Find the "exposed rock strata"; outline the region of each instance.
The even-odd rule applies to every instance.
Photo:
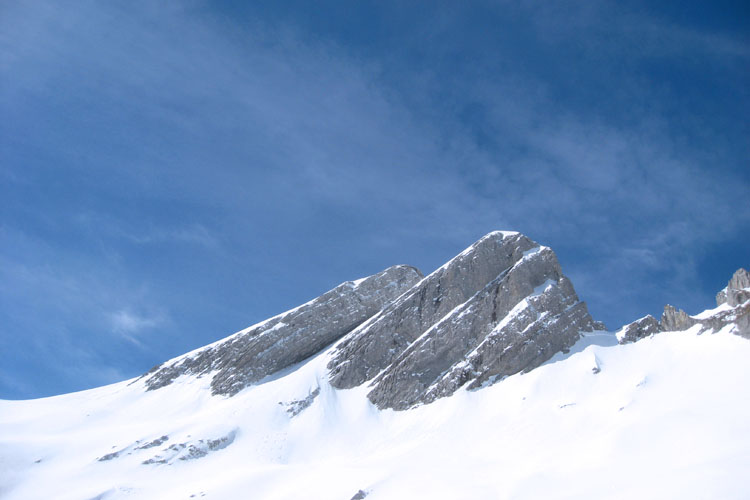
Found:
[[[621,330],[616,333],[619,344],[631,343],[646,337],[653,335],[662,331],[659,321],[651,315],[648,315],[640,319],[623,327]]]
[[[661,331],[682,331],[687,329],[697,323],[697,321],[691,317],[684,311],[669,304],[665,306],[660,322]]]
[[[211,389],[214,395],[232,395],[267,376],[301,361],[319,352],[327,346],[344,336],[410,288],[423,277],[417,269],[407,266],[394,266],[382,272],[356,282],[346,282],[306,304],[253,326],[217,343],[187,354],[157,367],[147,374],[145,383],[149,390],[157,389],[173,382],[179,376],[185,374],[197,375],[212,374]]]
[[[536,367],[556,353],[573,345],[580,338],[580,331],[591,331],[597,326],[588,313],[585,304],[579,301],[571,283],[562,273],[554,252],[517,233],[494,232],[486,236],[426,278],[411,290],[344,339],[330,364],[332,384],[337,387],[352,387],[374,378],[373,388],[367,397],[380,408],[404,409],[449,395],[464,385],[475,388],[501,377]]]
[[[315,399],[320,393],[320,387],[316,387],[314,390],[310,391],[308,395],[304,398],[287,402],[279,402],[279,405],[285,406],[286,412],[293,418],[306,409],[311,406]]]
[[[210,376],[212,393],[230,396],[265,377],[313,356],[338,340],[327,363],[330,384],[337,388],[350,388],[369,383],[368,398],[380,408],[405,409],[453,394],[459,388],[475,389],[510,375],[537,367],[558,352],[567,352],[584,332],[606,328],[591,318],[584,303],[579,300],[571,282],[563,275],[554,251],[514,232],[492,232],[425,278],[414,267],[396,266],[363,280],[348,282],[299,307],[251,327],[221,341],[165,363],[143,376],[149,391],[169,384],[181,375]],[[667,304],[659,322],[649,315],[623,327],[616,335],[620,343],[633,342],[661,331],[680,331],[699,325],[701,331],[717,331],[731,324],[734,333],[750,338],[750,273],[741,268],[717,296],[717,308],[694,316]],[[319,392],[318,388],[303,399],[283,403],[292,417],[310,406]],[[101,458],[106,461],[122,453],[116,451]],[[205,451],[197,445],[188,458]]]
[[[109,461],[124,455],[130,455],[134,452],[141,450],[153,448],[161,445],[170,439],[166,434],[160,437],[141,445],[141,440],[137,440],[132,444],[117,451],[106,454],[96,459],[99,461]]]
[[[720,311],[708,317],[701,319],[702,331],[711,331],[716,332],[728,325],[733,325],[733,333],[746,338],[750,339],[750,300],[742,304],[727,310]]]
[[[491,233],[480,240],[424,279],[420,283],[350,334],[338,345],[336,354],[329,365],[331,372],[330,380],[333,386],[339,388],[350,388],[355,387],[376,376],[421,335],[445,316],[485,287],[491,281],[523,257],[523,253],[538,246],[535,242],[517,233]]]
[[[205,457],[210,453],[229,447],[234,441],[238,431],[234,429],[227,434],[215,439],[202,439],[186,442],[173,444],[162,450],[156,455],[141,462],[144,465],[173,464],[176,460],[185,461],[199,459]]]
[[[658,323],[651,315],[623,327],[617,334],[620,344],[634,342],[644,337],[664,331],[683,331],[699,324],[701,332],[716,332],[729,325],[733,325],[733,333],[750,339],[750,273],[744,269],[740,269],[734,273],[727,286],[716,295],[717,308],[691,317],[686,312],[671,305],[665,306],[661,319]]]
[[[727,286],[717,294],[716,298],[717,306],[720,306],[725,303],[732,307],[742,304],[750,299],[750,272],[741,268],[734,273]]]

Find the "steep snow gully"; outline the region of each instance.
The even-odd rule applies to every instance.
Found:
[[[612,333],[591,317],[551,250],[516,232],[491,232],[428,276],[410,266],[394,266],[372,276],[345,283],[307,303],[216,342],[163,363],[138,378],[82,392],[29,401],[0,401],[0,499],[215,499],[574,498],[747,498],[750,437],[745,425],[750,418],[750,273],[741,268],[718,295],[716,307],[692,316],[669,305],[660,319],[646,316]]]

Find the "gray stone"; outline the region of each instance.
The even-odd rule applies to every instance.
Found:
[[[631,343],[641,339],[655,334],[661,332],[661,327],[659,321],[651,315],[648,315],[623,327],[617,335],[619,343],[622,344]]]
[[[670,305],[666,305],[657,329],[653,318],[649,316],[625,326],[618,335],[620,343],[633,342],[660,331],[683,331],[697,325],[701,328],[698,332],[716,332],[728,326],[732,326],[732,332],[746,338],[750,338],[750,273],[744,269],[740,269],[734,273],[727,286],[716,295],[717,307],[725,304],[730,307],[708,315],[690,316],[685,312]]]
[[[750,340],[750,303],[747,302],[742,305],[737,307],[734,320],[735,326],[735,333],[740,336]]]
[[[456,390],[465,385],[470,389],[475,389],[503,377],[537,367],[558,352],[567,350],[579,339],[581,331],[593,331],[594,324],[584,303],[580,302],[569,280],[562,274],[555,254],[546,246],[526,253],[468,300],[432,326],[406,349],[373,382],[374,387],[368,395],[369,399],[380,408],[405,409],[453,394]]]
[[[395,266],[363,280],[348,282],[299,307],[258,324],[218,342],[160,365],[143,376],[148,390],[162,388],[181,375],[210,376],[212,393],[232,396],[244,388],[316,354],[338,340],[328,364],[330,383],[337,388],[351,388],[370,382],[368,397],[379,408],[405,409],[451,395],[460,388],[477,389],[510,375],[536,368],[557,353],[569,350],[584,331],[603,330],[606,326],[592,319],[567,277],[563,275],[555,253],[518,233],[492,232],[425,278],[413,267]],[[717,331],[731,324],[734,333],[750,339],[750,273],[740,268],[717,297],[717,303],[730,305],[711,315],[694,317],[668,304],[659,322],[650,315],[623,327],[618,334],[619,343],[633,342],[661,331],[682,331],[699,324],[702,331]],[[176,458],[186,460],[200,457],[234,439],[234,434],[220,440],[172,445],[146,463],[171,463]],[[292,417],[311,405],[320,391],[319,387],[302,399],[282,403]],[[98,459],[111,460],[128,450],[120,450]],[[166,436],[152,443],[163,444]],[[136,449],[152,447],[151,442]]]
[[[721,311],[707,318],[702,319],[697,323],[701,324],[701,331],[711,331],[716,332],[729,325],[733,326],[733,333],[746,338],[750,338],[750,301],[728,310]]]
[[[696,324],[697,322],[694,318],[690,317],[686,312],[669,304],[665,306],[661,319],[660,324],[662,331],[682,331],[687,329]]]
[[[744,303],[750,299],[750,273],[746,270],[741,268],[736,271],[730,280],[726,289],[726,301],[728,305],[734,307]]]
[[[417,285],[354,331],[339,343],[336,353],[329,365],[331,385],[338,388],[350,388],[355,387],[374,377],[393,362],[411,343],[455,308],[468,300],[522,258],[523,253],[539,245],[519,233],[494,232],[485,236],[459,255],[428,276]]]
[[[167,441],[170,438],[166,435],[163,435],[163,436],[145,444],[135,447],[136,450],[147,449],[159,446]]]
[[[106,454],[101,457],[97,458],[98,461],[109,461],[119,457],[123,451],[124,450],[119,450],[119,451]]]
[[[720,306],[725,303],[733,307],[742,304],[750,299],[750,272],[741,268],[734,273],[727,286],[717,294],[716,298],[717,306]]]
[[[312,391],[304,398],[298,400],[294,400],[284,403],[278,403],[286,407],[286,412],[292,417],[296,416],[310,406],[311,406],[316,397],[320,394],[320,387],[317,387]]]
[[[716,298],[716,305],[719,306],[727,302],[727,288],[723,289],[717,293]]]
[[[173,444],[162,450],[161,454],[158,454],[153,457],[141,462],[143,465],[164,464],[172,465],[176,460],[185,461],[198,459],[204,457],[211,453],[229,447],[234,441],[238,431],[235,429],[225,435],[215,439],[200,440],[182,443]]]
[[[157,367],[144,375],[147,389],[153,390],[167,385],[183,374],[200,375],[212,374],[211,389],[214,395],[232,395],[267,376],[309,358],[351,331],[409,289],[423,277],[418,270],[409,266],[394,266],[377,274],[356,282],[346,282],[306,304],[233,335],[218,343],[188,354]]]
[[[498,378],[536,367],[556,353],[573,345],[579,339],[581,330],[590,331],[601,326],[591,319],[584,303],[579,301],[569,280],[563,276],[554,252],[517,233],[494,232],[486,236],[426,278],[411,290],[342,340],[329,366],[331,383],[338,388],[354,387],[372,379],[373,388],[367,396],[380,408],[404,409],[449,395],[462,386],[477,388]]]

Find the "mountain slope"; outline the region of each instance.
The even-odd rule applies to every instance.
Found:
[[[366,388],[338,391],[328,385],[325,353],[274,380],[251,387],[232,398],[211,397],[207,381],[188,376],[158,391],[143,392],[144,385],[122,383],[89,391],[34,401],[0,402],[0,497],[7,499],[184,499],[205,494],[205,498],[350,499],[359,489],[369,492],[368,499],[421,498],[743,498],[750,485],[745,470],[750,458],[750,439],[745,429],[750,412],[747,395],[749,342],[726,331],[709,336],[691,331],[664,333],[630,345],[614,345],[611,334],[583,337],[586,342],[610,343],[608,347],[593,344],[564,358],[479,391],[460,390],[451,397],[405,412],[379,411],[366,400]],[[232,436],[232,444],[189,460],[191,446]],[[305,398],[318,388],[320,396],[294,417],[286,404]],[[121,455],[106,461],[96,460],[119,450]],[[163,437],[169,438],[159,446],[143,447]]]
[[[83,392],[30,401],[0,401],[0,499],[230,499],[567,498],[744,498],[750,486],[745,470],[750,462],[750,435],[745,431],[750,412],[747,326],[750,315],[750,274],[741,269],[717,297],[717,308],[691,316],[668,305],[660,321],[648,316],[610,334],[593,321],[558,265],[554,252],[517,233],[492,232],[427,277],[409,266],[395,266],[363,280],[346,283],[301,306],[163,364],[139,378]]]

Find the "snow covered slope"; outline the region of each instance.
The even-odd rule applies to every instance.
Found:
[[[367,387],[340,391],[329,386],[325,367],[330,350],[272,380],[250,387],[233,398],[213,397],[203,380],[186,376],[160,391],[145,392],[143,384],[126,382],[73,394],[37,400],[0,402],[0,497],[4,499],[224,499],[349,499],[362,489],[369,500],[409,498],[746,498],[750,487],[750,444],[749,341],[726,331],[700,335],[691,331],[663,333],[633,344],[617,345],[612,334],[591,334],[578,343],[588,347],[479,391],[459,391],[452,396],[409,411],[377,410],[366,398]],[[293,404],[317,392],[307,409]]]
[[[750,459],[750,377],[748,327],[750,319],[750,274],[740,269],[717,298],[717,308],[691,316],[668,305],[660,322],[648,316],[612,333],[598,330],[550,250],[516,233],[491,233],[427,277],[407,266],[396,266],[364,280],[347,282],[309,303],[166,363],[139,378],[83,392],[30,401],[0,401],[0,499],[225,499],[574,498],[748,498]],[[361,382],[347,389],[333,373],[361,373]],[[440,397],[430,397],[429,387],[446,380],[456,380]]]

